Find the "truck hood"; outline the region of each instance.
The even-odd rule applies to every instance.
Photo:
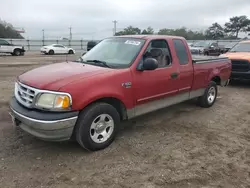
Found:
[[[113,69],[105,68],[92,65],[88,65],[80,63],[74,62],[66,62],[62,63],[58,63],[45,66],[28,71],[19,76],[18,79],[20,82],[29,86],[45,90],[57,91],[62,87],[76,80],[80,79],[84,79],[99,74],[101,74],[115,70]]]
[[[228,57],[230,59],[246,60],[250,61],[250,52],[228,52],[224,54],[219,55],[222,57]]]

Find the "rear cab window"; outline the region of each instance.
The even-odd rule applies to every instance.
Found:
[[[178,58],[180,66],[181,65],[187,65],[189,61],[188,50],[185,45],[184,42],[180,39],[173,39],[174,46],[176,54]]]

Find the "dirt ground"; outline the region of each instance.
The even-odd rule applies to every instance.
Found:
[[[41,141],[25,133],[18,128],[13,128],[8,112],[8,101],[13,93],[15,77],[25,71],[48,63],[61,61],[65,60],[65,56],[42,56],[38,54],[28,54],[22,57],[0,56],[0,188],[67,188],[72,187],[87,188],[91,187],[126,188],[130,187],[137,188],[171,187],[176,188],[188,187],[193,188],[230,187],[250,188],[250,83],[238,83],[219,89],[219,97],[212,108],[204,109],[196,106],[192,101],[176,105],[124,123],[117,138],[111,146],[104,150],[92,153],[86,152],[77,143],[71,142],[54,143]],[[39,63],[39,65],[25,65],[25,62]],[[77,55],[67,57],[71,59],[77,59]],[[18,65],[21,61],[24,65]]]

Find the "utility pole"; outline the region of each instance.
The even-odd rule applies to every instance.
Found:
[[[70,40],[72,40],[72,27],[69,27],[70,33]]]
[[[43,45],[44,47],[44,42],[45,38],[44,29],[42,29],[43,34],[42,43],[43,41]]]
[[[113,21],[114,25],[113,35],[115,36],[116,32],[116,29],[117,21],[115,20]]]

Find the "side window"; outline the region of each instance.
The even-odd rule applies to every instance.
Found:
[[[179,60],[179,64],[184,65],[188,64],[188,60],[189,61],[187,49],[184,44],[182,40],[178,39],[174,39],[173,42],[174,42],[174,46],[177,56]]]
[[[4,40],[0,40],[0,45],[8,45],[9,43],[8,42]]]
[[[211,46],[218,47],[218,43],[212,43]]]
[[[53,45],[54,47],[63,48],[65,47],[61,45]]]
[[[150,57],[155,58],[158,62],[158,68],[161,68],[170,66],[172,62],[171,54],[169,48],[167,41],[165,40],[159,39],[161,40],[152,40],[148,46],[144,54],[143,59]]]

